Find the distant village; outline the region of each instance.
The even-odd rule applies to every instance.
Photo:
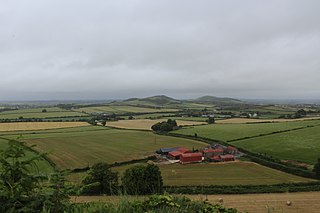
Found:
[[[191,151],[183,147],[165,148],[161,148],[155,152],[159,155],[159,159],[165,163],[178,163],[185,164],[189,163],[212,162],[221,162],[234,161],[244,155],[240,152],[234,147],[230,146],[226,146],[219,144],[213,144],[200,150],[195,150]]]

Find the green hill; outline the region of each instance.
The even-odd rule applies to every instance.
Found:
[[[221,105],[234,104],[242,104],[244,103],[240,100],[232,98],[224,97],[207,96],[203,96],[193,100],[193,102],[200,103],[208,103]]]

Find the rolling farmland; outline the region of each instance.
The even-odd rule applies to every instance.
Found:
[[[0,113],[0,119],[17,119],[21,117],[26,118],[47,118],[73,116],[85,116],[87,115],[80,112],[76,112],[62,109],[60,108],[54,107],[44,108],[46,107],[42,108],[36,108],[24,109],[5,111]],[[42,112],[43,108],[47,110],[47,112]]]
[[[266,167],[250,162],[231,162],[227,163],[219,163],[197,164],[192,164],[182,165],[178,164],[168,165],[159,165],[160,167],[164,182],[165,185],[174,186],[197,185],[250,185],[273,184],[299,182],[305,182],[310,181],[310,179],[299,177]],[[133,165],[129,165],[127,166],[115,167],[114,170],[119,171],[121,175],[123,171]]]
[[[313,125],[320,125],[320,120],[311,120],[309,121],[296,121],[290,122],[270,123],[248,124],[217,124],[188,127],[175,131],[174,133],[193,136],[196,132],[199,137],[205,137],[218,140],[227,141],[238,139],[246,137],[258,136],[261,134],[268,134],[274,132],[294,129],[297,128],[305,127]]]
[[[15,123],[0,123],[0,132],[6,132],[19,131],[38,130],[52,129],[63,128],[76,127],[85,126],[89,126],[89,124],[85,122],[17,122]]]
[[[42,152],[50,152],[49,157],[57,166],[59,168],[68,169],[85,167],[97,162],[106,162],[110,163],[126,161],[134,159],[139,159],[154,154],[154,151],[162,147],[175,147],[182,146],[190,149],[195,148],[200,148],[206,146],[206,144],[201,142],[185,139],[155,135],[149,132],[122,130],[109,129],[101,127],[101,131],[66,132],[62,133],[48,133],[32,135],[24,135],[24,140],[29,144],[36,144],[35,150]]]
[[[107,122],[106,126],[118,128],[127,129],[147,130],[151,130],[152,125],[153,125],[159,122],[165,121],[168,119],[153,119],[155,120],[147,119],[136,119],[134,120],[121,120],[113,122]],[[178,126],[188,126],[197,125],[206,124],[206,122],[188,121],[182,120],[176,120]]]
[[[274,156],[280,159],[291,160],[295,160],[308,163],[313,165],[320,156],[320,126],[317,126],[304,129],[293,131],[281,133],[274,135],[269,135],[256,138],[249,139],[237,141],[232,143],[233,144],[253,152],[262,153],[266,153],[269,155]]]
[[[161,108],[148,108],[144,107],[126,106],[109,106],[105,105],[107,106],[100,106],[88,107],[84,107],[76,109],[75,110],[79,112],[94,113],[115,113],[119,114],[124,113],[146,113],[165,112],[173,112],[178,111],[177,109]]]

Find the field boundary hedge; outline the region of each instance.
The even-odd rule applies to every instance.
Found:
[[[195,186],[164,186],[164,191],[169,193],[180,194],[246,194],[269,193],[276,193],[297,192],[320,191],[320,181],[315,181],[317,182],[297,183],[278,184],[272,185],[231,185],[225,186],[221,185]]]

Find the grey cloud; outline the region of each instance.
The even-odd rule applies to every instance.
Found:
[[[0,11],[0,72],[1,76],[0,99],[18,99],[22,96],[29,99],[59,98],[121,98],[159,94],[173,95],[186,98],[204,94],[249,98],[318,98],[320,73],[320,33],[319,16],[320,2],[315,0],[304,1],[292,0],[255,1],[251,0],[241,1],[194,1],[190,0],[164,1],[135,0],[125,1],[73,1],[8,1],[2,0]]]

